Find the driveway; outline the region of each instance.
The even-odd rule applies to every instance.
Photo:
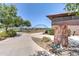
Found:
[[[34,42],[29,34],[23,33],[18,33],[22,35],[14,37],[11,38],[8,38],[2,41],[0,41],[0,57],[1,55],[4,56],[28,56],[36,54],[37,51],[46,51],[46,53],[50,53],[48,52],[39,46]]]

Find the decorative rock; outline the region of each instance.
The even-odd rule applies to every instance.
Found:
[[[50,56],[50,54],[49,54],[45,51],[37,51],[36,53],[31,56]]]

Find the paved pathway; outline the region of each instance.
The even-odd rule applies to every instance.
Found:
[[[37,51],[45,51],[45,50],[37,45],[28,34],[22,33],[21,32],[21,36],[17,36],[12,38],[7,38],[6,40],[0,41],[0,57],[1,55],[6,56],[27,56],[32,55]]]

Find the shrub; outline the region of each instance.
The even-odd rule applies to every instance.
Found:
[[[44,34],[48,34],[48,30],[45,30]]]
[[[43,37],[42,42],[49,42],[50,40],[50,38],[48,37]]]
[[[0,40],[3,40],[8,37],[12,37],[16,36],[16,32],[13,30],[11,29],[6,32],[5,31],[1,32],[0,33]]]
[[[54,35],[54,29],[49,29],[48,32],[49,35]]]
[[[0,32],[0,40],[3,40],[8,37],[8,34],[4,31],[5,32]]]
[[[68,36],[72,35],[71,34],[71,30],[69,28],[68,30]],[[75,33],[74,31],[73,36]]]
[[[20,32],[20,30],[18,29],[14,29],[15,32]]]
[[[8,37],[8,34],[4,31],[5,32],[0,32],[0,37]]]
[[[15,31],[12,29],[11,29],[7,31],[7,33],[9,37],[13,37],[16,36],[16,31]]]

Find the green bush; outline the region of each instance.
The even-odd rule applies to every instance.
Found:
[[[48,32],[49,35],[54,35],[54,30],[53,29],[49,29]]]
[[[7,33],[9,37],[13,37],[16,36],[16,31],[15,31],[12,29],[11,29],[7,31]]]
[[[6,33],[6,31],[0,32],[0,40],[3,40],[8,37],[12,37],[16,36],[16,32],[13,30],[12,29],[8,30]]]
[[[15,32],[20,32],[20,30],[18,29],[14,29]]]
[[[0,32],[0,37],[8,37],[8,34],[4,31],[5,32]]]
[[[11,29],[6,32],[5,31],[1,32],[0,33],[0,37],[12,37],[16,36],[16,31],[15,31]]]
[[[51,39],[48,37],[43,37],[42,42],[49,42]]]
[[[5,32],[0,32],[0,40],[3,40],[8,37],[8,34]]]

